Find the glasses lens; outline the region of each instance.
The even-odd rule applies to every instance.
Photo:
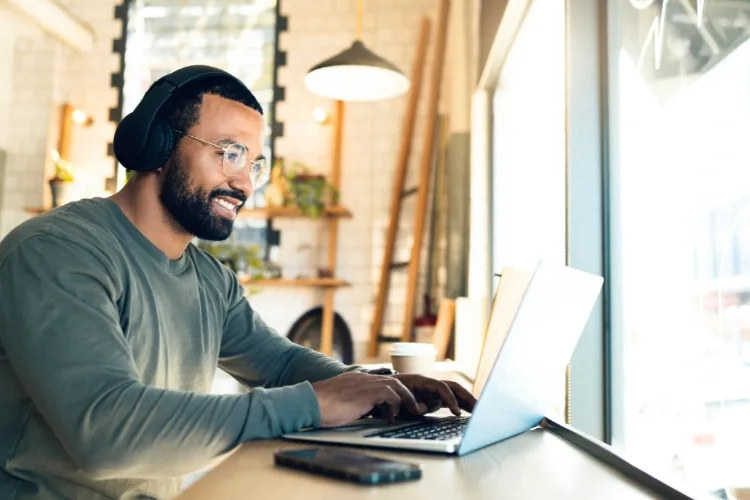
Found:
[[[223,167],[224,173],[228,176],[233,176],[241,172],[247,160],[247,150],[243,145],[234,143],[226,148],[223,158]]]
[[[270,166],[268,160],[263,158],[252,162],[250,168],[250,175],[253,186],[256,190],[267,183],[270,177]]]

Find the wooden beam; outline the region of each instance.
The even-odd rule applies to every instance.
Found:
[[[29,17],[44,30],[52,35],[78,52],[87,52],[92,49],[95,39],[95,33],[92,27],[77,17],[67,9],[54,0],[4,0],[7,4]]]
[[[338,191],[340,187],[342,150],[343,138],[344,102],[337,99],[335,103],[335,111],[333,127],[332,167],[329,182]],[[335,288],[328,288],[324,293],[324,298],[320,352],[328,356],[332,355],[333,345],[334,307]],[[327,269],[335,275],[337,256],[338,226],[339,219],[331,218],[328,223],[328,252]]]
[[[415,310],[416,292],[424,232],[425,219],[429,194],[430,178],[435,150],[434,143],[436,135],[435,130],[437,119],[443,68],[445,60],[447,38],[448,20],[450,4],[449,0],[441,0],[438,15],[437,36],[428,97],[426,127],[424,134],[424,141],[420,169],[419,187],[415,219],[414,238],[411,252],[403,326],[401,338],[403,342],[410,342]]]
[[[408,100],[401,136],[400,146],[392,192],[389,219],[389,224],[386,235],[386,243],[381,268],[378,292],[376,299],[374,317],[371,326],[368,354],[370,358],[375,358],[379,350],[379,337],[382,331],[385,309],[389,293],[391,267],[399,223],[402,198],[402,192],[407,173],[413,140],[413,136],[424,70],[427,49],[429,41],[430,21],[428,17],[424,17],[421,24],[416,53],[412,67]]]

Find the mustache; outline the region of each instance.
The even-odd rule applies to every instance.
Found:
[[[243,192],[225,189],[216,189],[211,192],[210,197],[211,198],[222,196],[234,198],[240,201],[242,206],[247,200],[247,198]]]

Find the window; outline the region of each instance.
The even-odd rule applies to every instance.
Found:
[[[564,2],[557,0],[532,0],[500,72],[492,104],[492,176],[491,197],[492,251],[491,268],[493,273],[500,273],[505,265],[532,269],[540,259],[562,264],[566,263],[566,142],[565,121],[565,21]],[[564,396],[564,373],[560,373],[560,405],[555,410],[562,415]],[[493,283],[493,293],[499,283],[496,279]]]
[[[252,90],[264,110],[266,129],[265,155],[272,159],[271,142],[272,136],[270,128],[273,121],[272,111],[276,21],[275,0],[248,0],[242,3],[231,0],[216,0],[208,3],[202,0],[131,0],[128,14],[123,95],[123,115],[132,111],[152,83],[164,75],[189,64],[204,64],[220,68],[235,75]]]
[[[539,259],[548,259],[564,265],[566,257],[565,226],[566,200],[565,69],[565,18],[563,2],[555,0],[533,0],[526,14],[503,66],[493,98],[492,121],[492,271],[498,274],[504,265],[534,266]]]
[[[624,382],[619,394],[625,411],[620,442],[629,457],[649,470],[704,493],[750,485],[747,452],[750,448],[750,305],[750,171],[745,141],[750,132],[750,2],[619,0],[618,55],[614,63],[615,141],[612,186],[615,203],[611,249],[617,260],[618,273],[612,278],[623,299],[617,317],[622,318]]]

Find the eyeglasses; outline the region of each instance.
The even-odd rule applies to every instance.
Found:
[[[240,174],[248,163],[248,150],[244,145],[237,143],[231,143],[226,146],[222,146],[202,139],[180,131],[172,129],[177,133],[191,138],[204,144],[212,146],[223,151],[222,160],[222,171],[226,176],[231,177]],[[266,158],[260,158],[249,162],[250,170],[250,178],[254,189],[258,189],[267,183],[270,177],[270,165]]]

